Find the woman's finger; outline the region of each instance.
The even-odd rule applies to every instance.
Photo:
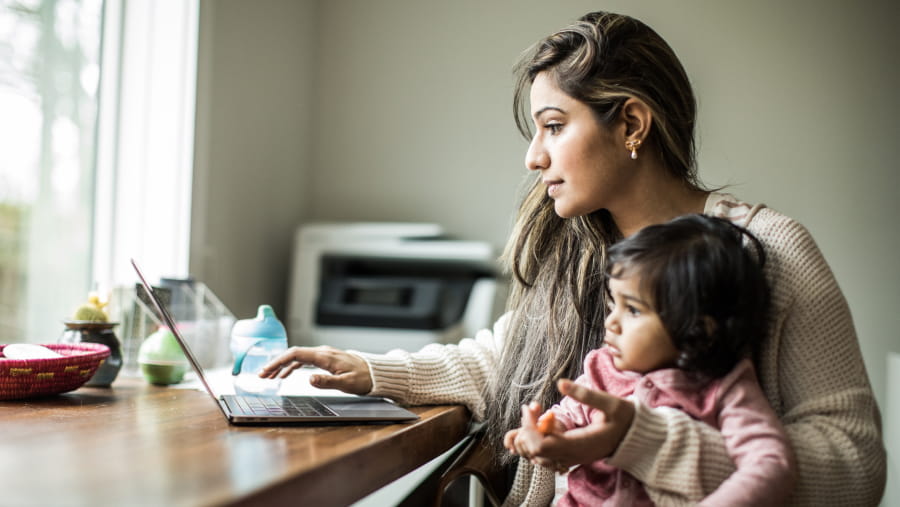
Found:
[[[273,359],[262,368],[259,373],[260,377],[273,378],[278,373],[284,369],[289,368],[294,369],[292,365],[297,364],[299,366],[308,362],[309,354],[308,349],[297,347],[291,347]]]
[[[621,399],[602,391],[593,390],[578,384],[568,379],[561,379],[556,383],[560,393],[598,410],[608,415],[616,409]]]
[[[286,378],[288,376],[294,371],[304,366],[303,363],[298,362],[294,361],[287,366],[287,367],[283,369],[283,373],[281,375],[282,378]]]
[[[328,372],[330,374],[318,374],[310,376],[310,383],[314,386],[320,388],[336,389],[353,394],[368,394],[372,388],[372,382],[368,364],[360,357],[341,350],[326,346],[312,347],[292,347],[274,359],[261,370],[259,376],[267,378],[273,378],[277,375],[283,378],[295,370],[305,365],[311,365]]]
[[[624,438],[631,426],[634,418],[635,406],[631,401],[614,396],[602,391],[594,390],[566,379],[562,379],[557,384],[561,393],[596,410],[590,414],[591,423],[586,426],[566,432],[567,440],[577,447],[585,446],[592,449],[594,455],[602,458],[611,455]],[[586,462],[581,459],[569,464],[581,463]]]
[[[348,393],[361,395],[366,394],[371,390],[370,384],[367,385],[361,375],[358,375],[353,372],[334,375],[317,374],[310,377],[310,384],[317,388],[324,389],[337,389]],[[365,380],[369,380],[367,376]]]
[[[260,371],[260,376],[267,378],[286,378],[295,370],[303,366],[302,364],[295,361],[291,361],[291,362],[284,365],[279,368],[281,369],[263,370]]]
[[[291,347],[264,366],[260,372],[261,376],[270,376],[274,373],[286,368],[296,369],[305,365],[311,365],[335,374],[345,370],[345,357],[350,357],[348,353],[328,346],[312,347],[296,347]]]

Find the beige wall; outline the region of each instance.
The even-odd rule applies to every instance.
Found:
[[[894,261],[900,248],[897,224],[898,154],[898,7],[896,2],[796,1],[719,2],[715,1],[538,1],[306,0],[207,0],[202,2],[197,159],[192,267],[240,317],[251,314],[257,303],[270,302],[283,309],[291,234],[299,222],[318,219],[436,221],[457,235],[502,245],[508,231],[524,169],[525,142],[518,137],[511,119],[511,66],[520,51],[536,39],[599,6],[637,16],[656,28],[675,48],[692,78],[700,101],[700,172],[711,185],[733,184],[732,191],[747,200],[762,201],[797,218],[811,229],[849,299],[876,393],[883,400],[886,351],[900,351],[900,273]]]
[[[241,318],[251,317],[259,304],[268,303],[281,310],[287,288],[285,272],[289,263],[293,229],[310,215],[312,190],[310,164],[315,128],[313,121],[316,31],[316,2],[275,0],[233,1],[203,1],[201,5],[198,68],[196,136],[190,262],[191,274],[207,283],[231,310]]]

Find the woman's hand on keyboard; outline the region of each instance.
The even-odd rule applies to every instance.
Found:
[[[348,393],[362,395],[369,393],[372,388],[372,381],[368,365],[361,357],[329,346],[309,347],[295,347],[290,348],[267,364],[260,372],[259,376],[265,378],[285,378],[295,370],[305,365],[311,365],[325,370],[330,374],[314,374],[310,376],[310,383],[315,387],[325,389],[337,389]]]

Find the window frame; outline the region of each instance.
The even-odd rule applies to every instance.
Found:
[[[97,152],[91,277],[98,288],[105,290],[133,282],[135,278],[129,260],[138,259],[149,276],[189,277],[189,259],[199,16],[199,0],[106,0],[104,5],[97,141]]]

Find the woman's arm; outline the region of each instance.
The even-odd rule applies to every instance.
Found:
[[[350,351],[367,361],[373,385],[370,395],[389,397],[402,403],[415,405],[419,404],[464,403],[478,420],[484,416],[484,395],[482,391],[491,374],[495,371],[505,333],[508,316],[502,316],[495,324],[493,330],[480,330],[474,338],[463,339],[457,344],[445,345],[435,344],[429,345],[417,352],[396,350],[385,354],[372,354]]]
[[[477,419],[484,414],[484,402],[482,390],[490,373],[494,371],[501,348],[508,316],[503,316],[495,323],[493,331],[481,330],[474,339],[465,339],[456,345],[431,344],[414,353],[398,350],[382,355],[340,350],[330,347],[292,347],[264,367],[259,376],[267,378],[285,377],[304,365],[313,365],[328,372],[310,376],[311,385],[321,388],[336,389],[355,394],[368,394],[388,397],[407,404],[459,403],[467,405]]]
[[[823,256],[808,231],[798,223],[771,210],[762,210],[756,220],[765,225],[757,235],[763,240],[773,261],[768,269],[777,319],[772,325],[781,331],[767,341],[761,353],[759,373],[764,390],[781,418],[794,447],[800,473],[796,491],[791,502],[812,505],[877,505],[883,493],[886,475],[886,457],[882,439],[880,414],[871,389],[848,304]]]

